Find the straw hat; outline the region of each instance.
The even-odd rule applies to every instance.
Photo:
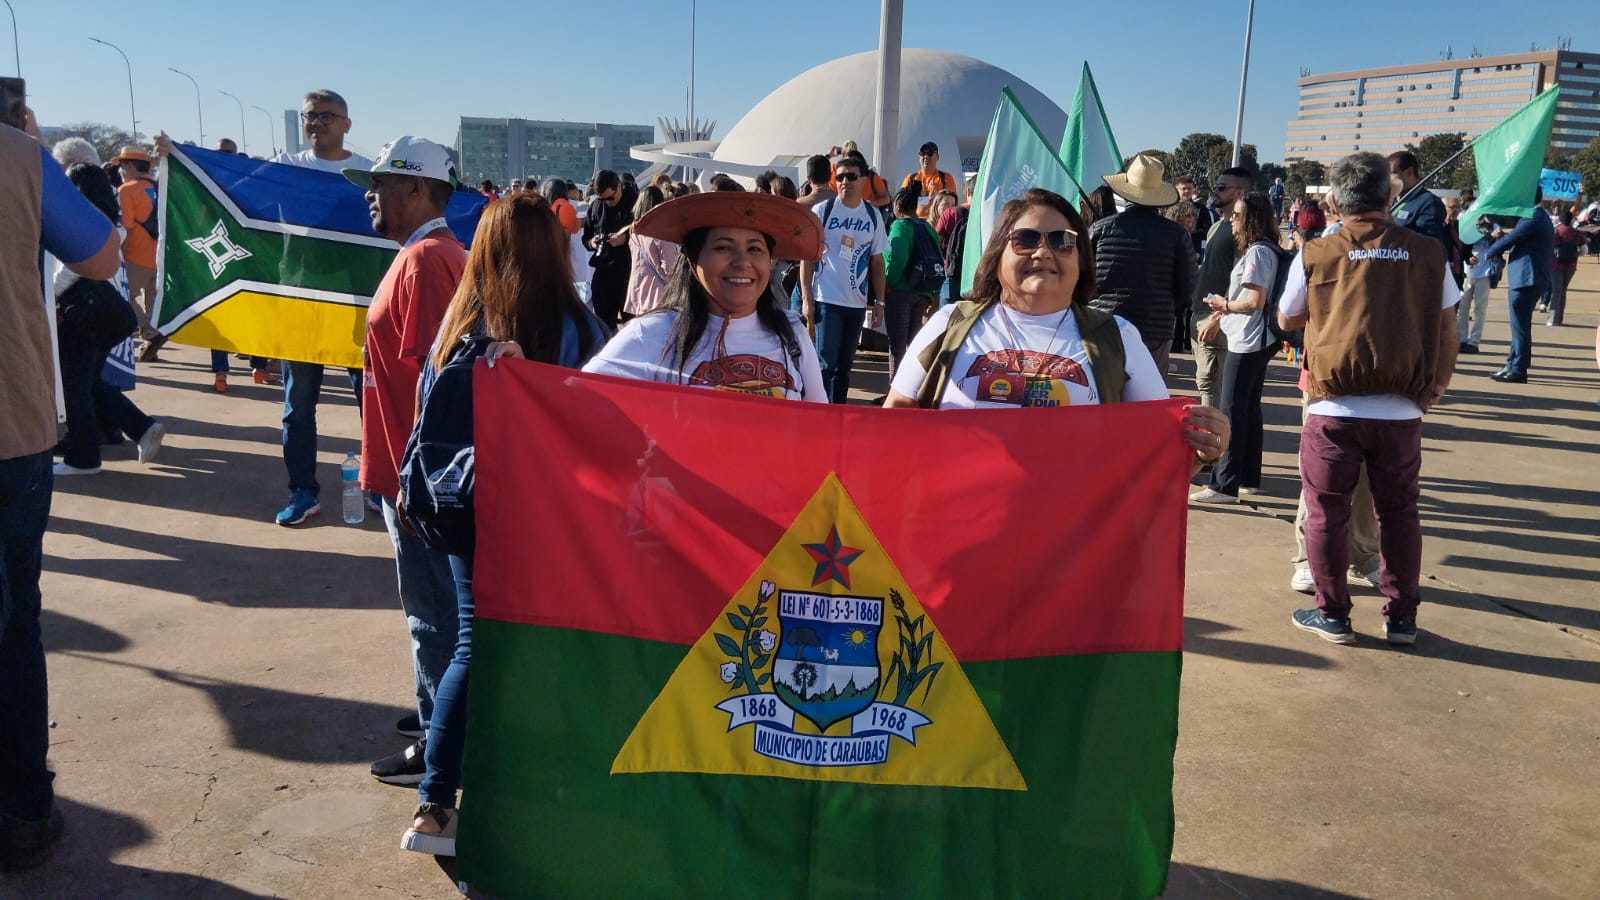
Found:
[[[775,244],[773,254],[776,259],[815,260],[822,254],[823,236],[821,224],[816,214],[800,203],[780,196],[740,191],[715,191],[678,197],[655,206],[634,224],[633,233],[681,244],[686,234],[696,229],[714,227],[738,227],[756,230],[772,238]]]
[[[1144,206],[1163,207],[1178,202],[1177,187],[1164,181],[1164,166],[1158,158],[1140,153],[1130,163],[1126,172],[1104,177],[1103,181],[1119,196],[1131,203]]]
[[[133,145],[123,146],[117,157],[112,158],[112,162],[118,164],[128,161],[140,161],[148,163],[151,161],[149,154],[144,147]]]

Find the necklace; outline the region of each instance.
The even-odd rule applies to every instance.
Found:
[[[1000,315],[1016,350],[1018,375],[1026,381],[1030,376],[1023,363],[1023,355],[1025,351],[1008,312],[1008,306],[1002,301],[1000,305]],[[1047,341],[1044,350],[1035,363],[1031,377],[1037,379],[1043,377],[1043,369],[1051,357],[1051,352],[1059,332],[1067,317],[1071,315],[1070,304],[1058,320]]]

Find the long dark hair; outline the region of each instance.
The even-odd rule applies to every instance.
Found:
[[[705,333],[710,313],[710,297],[695,275],[693,267],[708,240],[711,228],[699,228],[685,233],[681,254],[663,290],[664,309],[655,314],[674,313],[675,317],[662,358],[663,364],[677,370],[679,383],[683,382],[683,368]],[[792,332],[792,326],[769,277],[769,283],[758,299],[755,312],[759,322],[788,346],[790,341],[784,338],[785,330]],[[776,242],[769,236],[762,234],[770,255]]]
[[[1095,287],[1095,264],[1087,230],[1077,210],[1061,196],[1049,191],[1035,188],[1004,205],[975,270],[972,288],[964,299],[980,302],[985,310],[999,301],[1001,292],[999,273],[1000,260],[1016,222],[1028,209],[1038,207],[1051,209],[1063,215],[1077,235],[1076,241],[1079,275],[1072,296],[1072,304],[1085,304],[1093,296]]]
[[[579,298],[573,280],[567,236],[546,199],[536,194],[520,193],[502,199],[485,207],[458,287],[445,314],[432,360],[436,369],[444,366],[463,336],[471,334],[481,321],[483,333],[497,341],[517,341],[527,359],[559,365],[564,321],[571,320],[577,329],[580,359],[588,356],[595,340],[589,314]]]
[[[1266,242],[1277,245],[1282,241],[1277,223],[1277,218],[1267,196],[1260,192],[1250,192],[1241,198],[1245,205],[1245,214],[1235,234],[1236,257],[1242,257],[1247,249],[1255,243]]]
[[[119,207],[115,189],[106,174],[100,167],[85,163],[76,163],[66,170],[66,175],[83,196],[113,223],[118,223],[120,218]]]

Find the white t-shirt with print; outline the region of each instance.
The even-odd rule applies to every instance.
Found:
[[[1100,402],[1087,354],[1071,310],[1037,316],[1025,315],[997,303],[979,316],[954,360],[940,406],[945,409],[1002,408],[1096,404]],[[1125,353],[1126,382],[1122,398],[1124,402],[1168,399],[1166,384],[1136,328],[1121,317],[1116,318]],[[891,385],[893,390],[907,397],[916,398],[927,375],[918,358],[925,347],[941,340],[955,305],[940,308],[913,339]]]
[[[1383,420],[1403,420],[1421,418],[1424,412],[1412,398],[1397,394],[1363,394],[1328,398],[1310,403],[1305,410],[1308,415]],[[1294,317],[1304,315],[1308,308],[1307,285],[1302,256],[1298,253],[1292,262],[1279,308],[1285,316]],[[1442,286],[1442,309],[1449,310],[1459,303],[1460,291],[1447,267]]]
[[[821,221],[826,209],[828,219],[822,222],[825,239],[825,251],[817,266],[813,286],[813,296],[817,301],[850,308],[863,308],[867,306],[871,256],[885,254],[887,247],[887,235],[880,215],[863,200],[853,209],[837,198],[828,211],[828,200],[811,207]]]
[[[1244,286],[1253,285],[1265,292],[1270,292],[1274,284],[1279,258],[1277,253],[1265,243],[1259,242],[1250,246],[1236,262],[1230,273],[1230,281],[1227,299],[1234,301],[1247,298]],[[1247,353],[1262,350],[1268,342],[1263,310],[1225,313],[1220,324],[1221,330],[1227,337],[1227,350],[1236,353]]]
[[[340,174],[344,168],[357,168],[369,171],[373,166],[373,161],[359,154],[352,152],[348,158],[341,160],[326,160],[315,156],[313,150],[308,149],[294,153],[282,152],[270,161],[276,163]]]
[[[800,350],[799,367],[795,366],[780,337],[764,327],[755,314],[728,320],[719,356],[717,344],[725,319],[709,315],[705,331],[681,372],[666,360],[669,336],[677,314],[666,310],[632,319],[584,366],[582,371],[634,379],[670,383],[815,402],[828,402],[814,346],[795,315],[785,312]]]

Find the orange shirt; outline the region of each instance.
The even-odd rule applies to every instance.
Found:
[[[141,223],[152,219],[156,215],[154,206],[156,186],[151,180],[141,178],[124,182],[118,189],[118,198],[121,214],[121,223],[126,233],[123,244],[123,257],[127,263],[149,269],[156,268],[156,241]]]
[[[930,208],[932,197],[941,190],[956,191],[954,177],[949,173],[937,170],[933,176],[925,175],[919,170],[907,175],[902,183],[902,188],[907,187],[915,180],[921,184],[922,193],[919,198],[918,216],[925,219]]]
[[[393,499],[398,493],[398,470],[405,447],[414,426],[421,364],[433,345],[446,310],[460,280],[467,256],[464,246],[451,234],[426,237],[401,250],[387,271],[372,300],[367,316],[361,435],[360,487]]]

